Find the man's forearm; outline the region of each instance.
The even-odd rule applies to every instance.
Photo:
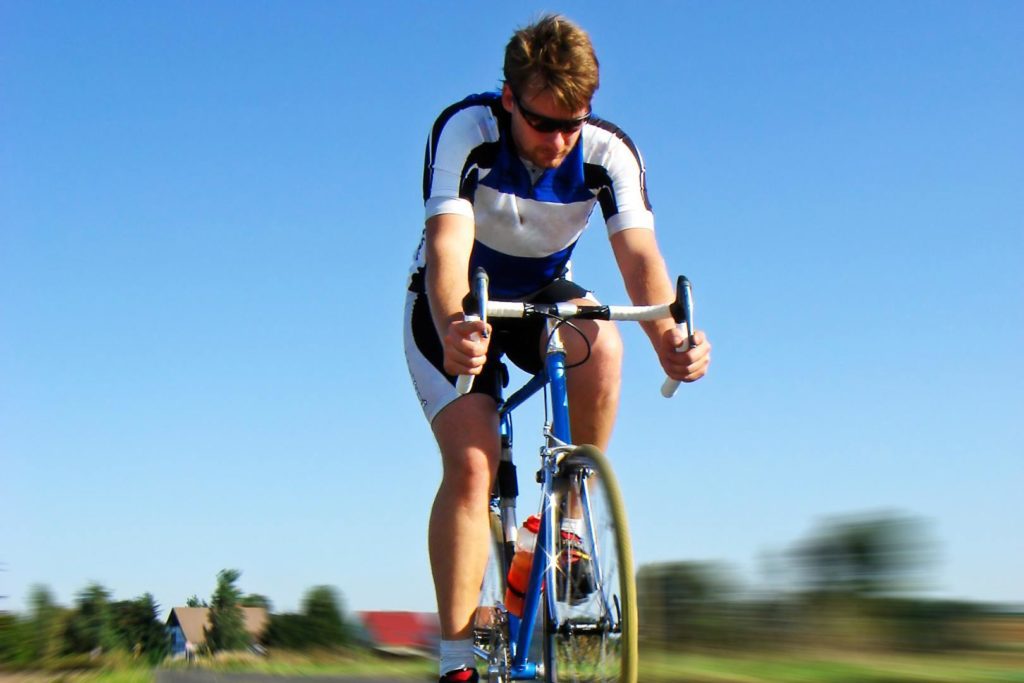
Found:
[[[440,337],[444,337],[450,323],[454,320],[461,319],[463,299],[469,290],[468,276],[470,255],[472,248],[473,230],[472,221],[457,215],[440,215],[432,218],[427,222],[426,257],[427,269],[426,290],[434,323]]]
[[[628,295],[635,305],[647,305],[669,303],[675,300],[675,289],[669,276],[665,262],[651,232],[643,229],[637,229],[616,234],[612,244]],[[674,322],[668,319],[640,323],[651,340],[656,346],[664,333],[674,326]]]
[[[668,275],[664,260],[660,258],[654,259],[645,259],[642,265],[632,279],[632,284],[626,283],[627,292],[634,304],[639,305],[660,304],[674,302],[675,292]],[[674,322],[667,319],[642,322],[641,325],[653,344],[656,345],[666,331],[674,326]]]
[[[468,292],[468,281],[463,270],[463,277],[454,277],[452,272],[456,270],[446,264],[435,267],[428,266],[426,288],[434,324],[440,337],[443,337],[450,323],[455,320],[461,319],[462,311],[462,300]]]

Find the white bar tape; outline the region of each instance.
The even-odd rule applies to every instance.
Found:
[[[475,375],[460,375],[456,382],[456,390],[459,395],[464,395],[470,392],[474,383]],[[479,321],[480,317],[474,314],[466,314],[464,317],[464,321]],[[479,339],[479,335],[475,333],[469,338],[475,341],[475,340]]]
[[[681,381],[666,377],[661,389],[661,394],[666,398],[673,398],[681,383]],[[689,350],[689,333],[685,323],[681,323],[676,326],[684,335],[684,340],[682,344],[674,350],[677,354]]]

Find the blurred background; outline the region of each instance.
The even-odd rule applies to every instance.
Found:
[[[0,489],[0,605],[5,657],[14,659],[8,635],[35,629],[44,652],[93,652],[98,635],[73,621],[123,609],[166,627],[174,608],[211,602],[223,570],[237,571],[238,599],[262,595],[268,614],[300,624],[314,588],[332,587],[340,619],[363,628],[360,613],[432,613],[425,521],[439,475],[438,455],[405,373],[399,328],[406,273],[422,227],[422,149],[437,112],[466,95],[500,86],[502,50],[512,30],[548,10],[564,12],[591,32],[603,70],[593,110],[626,130],[645,156],[659,240],[671,270],[694,281],[698,323],[712,338],[715,359],[710,376],[667,402],[657,394],[661,372],[642,332],[625,326],[625,387],[611,454],[628,502],[641,587],[645,644],[671,651],[776,648],[943,652],[956,648],[1019,653],[1024,569],[1019,492],[1024,476],[1020,343],[1024,340],[1024,290],[1017,260],[1024,249],[1024,14],[1020,3],[653,3],[629,8],[608,2],[437,7],[405,2],[30,3],[0,0]],[[577,246],[575,276],[610,304],[626,299],[599,218]],[[520,472],[531,471],[541,411],[531,407],[516,422]]]

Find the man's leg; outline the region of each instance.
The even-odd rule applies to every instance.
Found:
[[[489,548],[488,502],[500,454],[497,413],[494,400],[487,395],[471,394],[448,404],[433,420],[432,427],[442,454],[443,477],[433,505],[429,523],[428,544],[439,614],[442,640],[460,640],[472,637],[472,621],[479,599],[479,592],[486,566]]]
[[[570,401],[570,420],[573,442],[577,444],[591,444],[603,451],[607,449],[616,418],[621,384],[622,340],[614,323],[607,321],[578,320],[573,323],[587,335],[590,342],[590,358],[582,365],[567,371],[567,383]],[[586,344],[575,331],[562,327],[561,336],[567,350],[567,367],[579,362],[586,354]],[[580,299],[573,302],[583,305],[593,305],[595,301]]]

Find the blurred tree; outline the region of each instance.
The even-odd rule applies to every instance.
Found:
[[[161,661],[169,651],[170,645],[169,636],[159,616],[159,607],[152,595],[148,593],[134,600],[117,602],[112,605],[115,632],[122,647],[133,654],[144,657],[154,664]]]
[[[66,626],[64,634],[64,649],[66,653],[89,653],[97,651],[105,652],[114,649],[118,643],[114,627],[110,602],[110,592],[98,583],[91,583],[76,597],[76,607]]]
[[[871,596],[897,593],[914,587],[922,569],[928,566],[933,555],[923,521],[917,518],[893,513],[879,513],[868,516],[830,519],[825,521],[811,537],[798,545],[794,554],[803,572],[807,587],[814,593]]]
[[[357,630],[344,616],[341,594],[333,588],[328,586],[317,586],[307,591],[302,602],[302,612],[298,614],[273,614],[263,641],[269,646],[289,649],[304,650],[314,648],[331,648],[351,644],[356,637]]]
[[[209,607],[209,604],[205,600],[201,600],[197,595],[194,594],[186,600],[186,607]]]
[[[941,610],[935,609],[924,600],[906,598],[908,592],[922,585],[925,572],[935,556],[924,520],[900,513],[884,511],[851,516],[836,517],[823,520],[810,536],[797,544],[791,552],[802,587],[802,626],[807,638],[830,647],[865,649],[918,647],[928,639],[909,637],[917,629],[929,630],[936,635],[930,642],[951,641],[949,626],[940,623]]]
[[[62,649],[63,637],[62,610],[57,604],[49,588],[42,585],[34,585],[30,591],[28,601],[30,610],[26,624],[25,634],[28,639],[24,645],[24,650],[32,661],[46,661],[59,655]]]
[[[246,607],[260,607],[265,609],[270,613],[272,606],[270,599],[266,596],[258,594],[249,594],[240,599],[241,606]]]
[[[942,653],[957,650],[976,649],[988,645],[979,636],[977,627],[990,616],[982,605],[970,602],[942,600],[926,600],[903,598],[877,598],[870,601],[869,614],[874,619],[887,647],[900,650]]]
[[[311,640],[309,630],[309,622],[305,615],[293,613],[271,614],[267,630],[264,635],[264,644],[270,647],[292,650],[301,650],[310,648]]]
[[[25,619],[21,619],[10,613],[0,612],[0,665],[7,664],[24,664],[34,660],[31,656],[31,623]]]
[[[310,589],[304,597],[302,608],[308,623],[310,644],[314,646],[330,647],[344,644],[352,640],[352,630],[346,623],[342,615],[341,597],[333,587],[321,585]]]
[[[209,618],[210,628],[205,631],[207,644],[213,652],[246,649],[251,643],[251,639],[245,628],[244,618],[240,603],[241,593],[235,584],[242,573],[234,569],[223,569],[218,574],[217,587],[211,599]]]
[[[737,591],[736,585],[725,566],[717,563],[703,562],[673,562],[642,566],[637,573],[641,636],[647,643],[662,647],[688,645],[722,645],[728,642],[735,631],[732,621],[730,601]]]

